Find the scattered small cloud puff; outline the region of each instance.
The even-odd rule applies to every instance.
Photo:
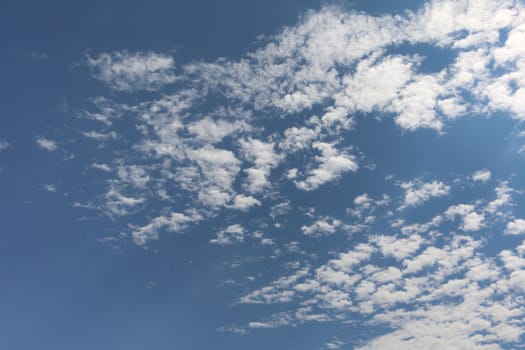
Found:
[[[244,241],[244,236],[245,230],[243,226],[239,224],[233,224],[218,232],[215,238],[210,240],[210,244],[225,245],[229,245],[237,243],[240,243]]]
[[[55,141],[45,138],[47,137],[42,136],[38,136],[36,139],[36,142],[37,144],[40,148],[50,152],[54,151],[58,149],[57,143]]]
[[[512,221],[508,223],[507,223],[506,227],[505,232],[506,233],[510,235],[520,235],[525,233],[525,220],[523,219],[516,219]]]
[[[0,139],[0,151],[5,150],[10,147],[10,143],[3,139]]]
[[[325,348],[328,350],[336,350],[341,348],[345,343],[337,339],[335,339],[326,343],[325,344]]]
[[[92,163],[90,166],[91,168],[99,170],[105,172],[109,172],[111,171],[111,167],[109,165],[100,163]]]
[[[425,183],[418,180],[416,181],[410,181],[401,183],[400,187],[405,190],[405,194],[401,209],[408,207],[415,207],[420,205],[428,201],[434,197],[438,197],[448,195],[450,190],[450,186],[445,184],[441,181],[434,181]]]
[[[57,191],[57,186],[54,184],[47,184],[42,186],[42,189],[48,192],[53,192],[53,193]]]
[[[490,171],[486,169],[482,169],[475,172],[471,177],[472,180],[475,181],[483,182],[484,183],[490,180],[491,176],[492,175]]]

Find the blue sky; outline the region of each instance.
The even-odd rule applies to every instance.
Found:
[[[0,6],[0,35],[5,48],[1,67],[0,142],[0,276],[0,347],[8,349],[442,349],[519,349],[525,340],[525,213],[523,170],[525,146],[525,6],[520,0],[452,1],[269,1],[261,2],[200,0],[193,3],[108,1],[73,5],[68,2],[6,2]]]

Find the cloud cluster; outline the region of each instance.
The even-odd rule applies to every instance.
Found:
[[[103,174],[106,186],[97,198],[78,207],[99,209],[115,220],[127,215],[135,223],[126,225],[131,241],[142,247],[166,233],[184,232],[197,223],[222,215],[229,220],[208,242],[215,245],[235,245],[252,238],[272,251],[273,260],[291,253],[305,260],[290,262],[291,272],[240,296],[238,304],[285,304],[287,309],[248,323],[244,328],[225,327],[238,332],[315,322],[362,320],[366,325],[383,325],[392,330],[366,343],[361,349],[430,348],[496,349],[518,344],[525,328],[521,320],[525,312],[514,296],[524,294],[525,243],[499,250],[498,255],[488,255],[485,229],[516,236],[525,233],[524,221],[511,215],[513,189],[505,182],[498,182],[494,197],[450,202],[454,181],[419,177],[396,182],[403,192],[399,198],[389,193],[363,193],[354,198],[344,217],[316,214],[318,208],[305,208],[292,197],[311,198],[364,170],[365,153],[353,144],[351,133],[363,118],[390,118],[401,131],[414,132],[424,127],[442,134],[458,118],[502,114],[519,121],[525,119],[525,28],[525,12],[521,2],[512,0],[437,0],[426,3],[420,10],[396,15],[372,16],[329,6],[306,14],[298,24],[268,38],[240,58],[189,62],[175,69],[174,58],[163,53],[118,51],[85,58],[92,75],[115,91],[130,93],[148,91],[131,99],[97,97],[82,114],[96,127],[80,134],[101,147],[112,141],[116,149],[107,160],[90,161],[87,167]],[[309,253],[295,240],[266,238],[263,231],[271,226],[269,221],[258,222],[257,230],[251,230],[251,222],[240,221],[252,211],[258,211],[277,227],[297,208],[313,220],[297,223],[295,234],[326,240],[336,238],[339,231],[354,233],[346,248],[338,247],[327,260],[308,261]],[[410,208],[423,209],[438,198],[448,205],[421,222],[406,220]],[[479,187],[491,185],[492,172],[484,168],[465,177]],[[58,143],[41,136],[35,141],[44,150],[55,151]],[[447,53],[442,64],[428,67],[428,55]],[[335,349],[345,344],[337,339],[326,343],[326,348]]]
[[[418,206],[434,197],[438,197],[448,195],[451,187],[447,185],[440,181],[434,181],[426,183],[421,183],[410,181],[408,182],[404,182],[399,186],[405,190],[405,196],[401,208],[411,207]]]
[[[92,73],[93,77],[105,83],[109,87],[114,90],[128,92],[139,90],[155,90],[164,85],[175,82],[177,78],[174,72],[175,65],[174,60],[171,56],[151,52],[145,53],[139,52],[133,53],[126,51],[118,51],[111,53],[102,53],[95,57],[87,56],[86,63]]]
[[[317,12],[309,12],[296,26],[286,28],[237,60],[221,59],[209,62],[190,62],[181,66],[176,75],[173,57],[162,53],[121,51],[86,57],[86,62],[93,76],[117,91],[132,92],[139,90],[161,91],[160,96],[131,105],[100,98],[94,100],[94,110],[85,114],[88,118],[101,121],[101,130],[84,131],[83,135],[100,143],[125,137],[120,129],[112,130],[112,121],[126,115],[140,133],[131,142],[137,146],[127,152],[125,168],[148,162],[148,190],[152,185],[156,190],[137,193],[128,189],[129,185],[113,180],[101,200],[113,201],[114,213],[127,213],[119,203],[139,204],[120,199],[137,197],[146,204],[152,195],[170,199],[181,190],[197,210],[236,209],[246,211],[262,204],[263,199],[284,181],[291,181],[299,190],[314,191],[360,170],[359,158],[344,133],[355,126],[355,114],[391,116],[402,129],[432,128],[441,131],[448,121],[473,112],[489,115],[494,112],[506,110],[512,118],[523,119],[520,95],[524,85],[522,49],[518,44],[524,21],[521,4],[514,1],[431,1],[418,11],[397,15],[372,16],[335,7],[326,7]],[[438,180],[428,183],[403,183],[406,196],[401,208],[420,205],[431,198],[448,194],[448,186]],[[423,68],[426,52],[416,52],[422,43],[439,50],[451,50],[455,53],[446,64],[433,72]],[[56,143],[41,137],[39,145],[49,150],[56,150]],[[394,49],[401,45],[412,46],[416,53],[401,54]],[[476,181],[488,181],[490,173],[481,171],[472,175]],[[282,123],[282,128],[267,130],[270,123]],[[176,87],[165,88],[175,81],[179,82]],[[441,18],[450,18],[445,24]]]
[[[502,249],[495,255],[486,253],[485,247],[491,243],[486,236],[469,236],[468,232],[490,226],[491,230],[499,226],[498,212],[493,210],[494,202],[498,202],[501,208],[510,204],[511,198],[505,197],[502,204],[502,188],[506,188],[505,194],[513,191],[504,182],[495,188],[495,200],[478,199],[472,204],[453,204],[428,222],[407,224],[397,219],[392,227],[398,234],[369,234],[348,250],[343,249],[339,254],[318,266],[298,265],[295,271],[241,297],[238,302],[250,304],[279,304],[288,309],[262,320],[266,328],[298,325],[313,322],[362,320],[367,326],[386,326],[392,330],[369,341],[359,349],[431,348],[436,347],[486,349],[497,349],[518,344],[525,330],[522,320],[525,310],[515,298],[524,294],[522,271],[525,267],[525,241],[517,246]],[[512,235],[523,234],[525,229],[521,219],[515,219],[506,223],[506,233]],[[457,227],[466,233],[458,234],[449,229],[442,217],[453,219],[456,215],[462,218]],[[304,226],[303,231],[315,226],[331,231],[335,225],[320,220],[311,226]],[[354,203],[368,207],[373,200],[366,194],[356,197]],[[246,325],[245,330],[257,328],[253,322]]]

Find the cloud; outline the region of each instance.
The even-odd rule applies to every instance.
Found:
[[[459,1],[428,1],[421,9],[394,15],[373,16],[332,6],[309,12],[296,24],[262,41],[239,58],[188,62],[176,70],[173,58],[160,53],[114,52],[86,58],[92,75],[116,91],[132,93],[143,89],[152,93],[133,95],[129,105],[99,98],[82,115],[115,129],[115,134],[91,129],[83,135],[100,140],[115,139],[116,157],[94,168],[109,172],[98,207],[113,217],[140,212],[154,219],[142,226],[129,226],[134,243],[145,247],[164,232],[182,232],[198,221],[226,217],[237,223],[212,233],[209,242],[218,245],[238,244],[251,237],[273,253],[259,257],[281,263],[286,272],[259,285],[242,286],[237,303],[262,305],[272,315],[227,328],[238,333],[284,326],[296,326],[309,322],[355,322],[379,331],[358,343],[361,349],[438,348],[494,349],[519,346],[524,310],[516,301],[523,295],[524,248],[510,246],[490,256],[499,233],[521,234],[520,221],[511,212],[513,190],[506,181],[498,183],[495,198],[480,198],[466,203],[451,196],[451,187],[443,180],[426,181],[419,179],[402,182],[400,197],[379,187],[360,194],[347,204],[352,225],[344,225],[342,219],[311,214],[310,222],[290,220],[312,196],[312,192],[360,170],[361,159],[369,157],[353,136],[365,117],[392,120],[402,134],[426,128],[444,137],[456,118],[502,115],[519,121],[525,119],[524,97],[523,4],[511,0]],[[292,235],[332,235],[339,230],[361,232],[345,242],[320,252]],[[411,211],[395,210],[392,203],[400,203],[399,209],[419,207],[437,197],[448,204],[437,213],[424,212],[422,222],[414,221]],[[488,182],[493,174],[485,168],[467,176],[473,181]],[[252,224],[249,209],[257,206],[257,229],[249,235],[245,227]],[[272,224],[290,228],[290,233],[272,238]],[[444,56],[438,65],[426,64],[433,53]],[[126,115],[125,129],[114,121]],[[508,224],[505,233],[501,229],[501,223]],[[334,339],[327,347],[339,345]],[[484,235],[481,228],[495,235]],[[289,191],[290,180],[296,188]]]
[[[242,121],[234,122],[230,122],[222,119],[214,120],[208,116],[190,124],[187,128],[190,133],[194,135],[200,140],[211,143],[216,143],[231,135],[244,130],[250,130],[250,125]]]
[[[517,235],[524,234],[525,232],[525,220],[523,219],[515,219],[514,221],[508,222],[506,226],[505,233],[512,235]]]
[[[442,121],[438,118],[437,107],[438,97],[446,90],[441,82],[441,74],[434,75],[422,75],[414,78],[400,93],[397,99],[393,101],[392,108],[397,114],[395,118],[396,123],[404,129],[413,130],[421,128],[430,128],[438,130],[442,129],[443,125]]]
[[[281,159],[275,152],[273,143],[267,143],[254,139],[249,139],[245,140],[241,140],[240,145],[245,157],[255,165],[246,169],[247,178],[245,186],[248,191],[252,193],[261,192],[268,184],[268,177],[270,174],[271,169],[278,165]]]
[[[251,196],[246,196],[241,194],[234,196],[233,202],[229,207],[233,209],[238,209],[243,211],[247,211],[249,209],[254,206],[260,206],[261,202],[255,198]]]
[[[117,139],[117,135],[115,131],[108,132],[106,133],[94,131],[86,131],[88,132],[83,132],[82,135],[88,138],[98,141],[104,141],[113,140]]]
[[[472,180],[475,181],[483,182],[484,183],[490,180],[491,176],[491,172],[490,171],[486,169],[482,169],[475,172],[471,177]]]
[[[311,169],[306,172],[306,179],[299,181],[295,181],[296,186],[300,189],[310,191],[318,188],[325,183],[336,180],[347,172],[355,172],[358,168],[358,164],[353,156],[339,151],[331,144],[323,142],[315,142],[312,148],[319,150],[322,154],[315,158],[318,163],[318,167]]]
[[[10,143],[3,139],[0,139],[0,151],[4,150],[10,147]]]
[[[418,234],[414,234],[407,238],[399,238],[395,236],[385,236],[383,235],[372,238],[381,251],[384,256],[391,256],[399,260],[405,259],[409,257],[419,250],[423,243],[425,243],[425,239]]]
[[[512,198],[511,193],[515,191],[508,186],[508,182],[504,181],[497,186],[495,190],[496,194],[496,198],[488,203],[485,210],[487,212],[490,214],[494,214],[502,216],[505,214],[501,210],[501,209],[512,204]]]
[[[122,194],[122,189],[118,188],[116,185],[112,184],[106,193],[102,197],[103,202],[99,207],[107,214],[119,216],[129,215],[134,209],[145,202],[145,198],[138,198]]]
[[[284,277],[241,298],[243,303],[268,304],[289,303],[295,300],[308,303],[311,313],[324,314],[329,319],[333,319],[327,311],[337,310],[336,319],[354,320],[357,312],[368,327],[382,325],[392,329],[362,345],[359,349],[392,349],[409,347],[428,348],[439,346],[497,349],[499,344],[517,343],[525,331],[517,320],[525,314],[525,310],[513,301],[515,296],[509,289],[522,287],[522,269],[525,265],[525,260],[510,251],[503,251],[500,256],[509,272],[505,274],[491,258],[482,255],[478,252],[484,244],[468,236],[448,237],[444,243],[420,239],[411,253],[400,256],[397,263],[391,263],[389,250],[375,249],[373,245],[364,244],[339,256],[311,272],[304,269],[295,274]],[[278,326],[300,323],[298,316],[289,311],[290,320]],[[317,322],[324,319],[313,318],[307,322]],[[481,333],[489,335],[482,338],[475,335]],[[400,240],[398,247],[407,245]],[[389,242],[398,241],[394,236]]]
[[[284,130],[284,137],[279,146],[287,152],[292,153],[305,149],[310,146],[311,142],[316,138],[319,131],[315,129],[304,127],[296,128],[298,127],[292,127]]]
[[[341,227],[343,223],[339,220],[333,218],[327,217],[319,219],[310,225],[305,225],[301,226],[301,230],[305,236],[310,236],[319,237],[325,235],[330,235],[336,233],[337,229]]]
[[[56,192],[57,190],[57,186],[54,184],[47,184],[42,186],[43,190],[47,191],[48,192]]]
[[[111,53],[102,53],[95,57],[87,56],[86,63],[90,69],[93,77],[103,82],[114,90],[127,92],[131,92],[137,90],[156,90],[162,86],[176,81],[177,77],[174,72],[175,64],[173,58],[167,55],[150,52],[139,52],[133,53],[126,51],[120,51]]]
[[[233,224],[218,232],[215,238],[208,241],[212,244],[223,245],[229,245],[237,243],[240,243],[244,241],[244,233],[245,231],[243,226],[239,224]]]
[[[390,196],[383,194],[381,199],[374,199],[367,194],[368,193],[364,193],[354,198],[354,208],[348,208],[346,212],[353,216],[359,218],[365,217],[365,221],[366,219],[371,217],[370,214],[374,213],[378,207],[382,207],[387,206],[390,202]]]
[[[187,157],[198,165],[200,173],[191,174],[186,181],[194,183],[200,183],[200,187],[198,190],[198,197],[202,203],[211,207],[216,207],[223,206],[232,198],[232,184],[240,170],[240,163],[233,152],[228,150],[218,149],[211,146],[206,146],[198,149],[190,149],[186,151]]]
[[[434,181],[426,183],[418,181],[410,181],[401,183],[400,187],[405,190],[405,195],[403,203],[400,209],[412,206],[413,207],[421,205],[429,200],[434,197],[438,197],[448,195],[451,187],[447,185],[440,181]]]
[[[143,189],[129,194],[130,198],[148,198],[161,192],[166,202],[175,193],[196,208],[215,212],[227,208],[247,209],[256,205],[263,207],[271,192],[283,185],[282,181],[291,180],[299,190],[312,191],[360,169],[357,153],[345,133],[357,124],[356,116],[392,118],[401,129],[412,131],[422,128],[445,130],[449,120],[472,114],[490,116],[496,111],[505,111],[519,120],[522,63],[519,42],[521,30],[520,4],[504,0],[476,3],[447,1],[430,2],[419,10],[396,15],[373,16],[332,6],[309,12],[294,26],[285,28],[239,58],[188,62],[176,69],[173,57],[165,53],[119,51],[87,56],[86,62],[93,76],[117,91],[134,92],[145,89],[153,94],[136,94],[135,103],[123,104],[101,96],[92,100],[92,108],[84,108],[82,115],[110,126],[124,115],[138,132],[137,138],[127,139],[125,129],[85,131],[83,135],[100,141],[113,140],[135,145],[121,150],[125,164],[110,161],[123,167],[149,165],[144,176],[150,178]],[[427,183],[416,181],[409,186],[402,208],[420,205],[431,198],[447,194],[450,186],[438,181]],[[435,50],[451,50],[451,54],[436,71],[430,72],[424,67],[428,52],[419,49],[426,45]],[[372,209],[356,208],[354,213],[366,226],[376,219]],[[451,16],[451,23],[440,23],[447,16]],[[499,34],[508,31],[508,37]]]
[[[357,66],[355,74],[351,75],[347,75],[343,78],[344,90],[336,96],[337,104],[345,107],[352,111],[358,111],[371,112],[375,110],[381,111],[390,106],[393,100],[397,98],[400,91],[414,75],[413,69],[416,61],[408,57],[398,56],[378,58],[376,54],[371,57],[360,61]]]
[[[120,183],[126,183],[138,188],[145,188],[150,180],[150,176],[149,176],[146,168],[134,165],[127,166],[120,166],[117,172],[117,174],[120,180]]]
[[[335,339],[326,343],[325,344],[325,348],[329,350],[335,350],[341,348],[345,343],[337,339]]]
[[[295,326],[304,322],[351,321],[359,320],[368,327],[385,326],[391,330],[368,340],[359,349],[390,349],[410,347],[429,348],[439,346],[497,349],[504,344],[518,344],[525,329],[518,320],[525,315],[525,310],[514,302],[516,294],[523,294],[525,242],[520,246],[502,250],[495,256],[485,249],[495,237],[468,234],[484,227],[497,231],[501,227],[492,215],[509,215],[507,203],[511,200],[506,195],[511,191],[505,181],[496,187],[496,200],[477,199],[473,204],[451,204],[443,215],[448,219],[461,218],[460,227],[466,234],[459,234],[441,227],[443,218],[438,214],[426,223],[406,223],[398,218],[392,227],[401,230],[401,234],[369,234],[351,248],[341,248],[342,252],[319,266],[313,268],[305,264],[298,264],[296,273],[283,276],[241,297],[240,303],[287,305],[288,322],[273,326]],[[355,205],[365,210],[372,208],[374,200],[366,193],[354,198]],[[521,234],[521,218],[507,223],[506,234]],[[308,313],[319,317],[303,318],[298,316],[299,308],[308,304]],[[490,213],[487,209],[495,206],[499,209]],[[311,226],[303,226],[306,231]]]
[[[174,212],[166,216],[160,216],[155,218],[148,224],[144,226],[135,228],[131,234],[133,240],[137,245],[142,246],[151,240],[155,240],[159,238],[159,231],[164,229],[169,232],[179,232],[185,229],[189,223],[198,221],[202,218],[197,214],[189,215],[181,213]]]
[[[53,151],[57,150],[58,147],[56,142],[47,138],[42,136],[38,136],[36,139],[36,142],[39,147],[45,150],[49,151]]]
[[[91,166],[90,167],[94,169],[100,170],[105,172],[109,172],[111,171],[111,167],[109,165],[100,163],[93,163],[89,165]]]
[[[477,213],[474,209],[475,209],[474,205],[466,204],[462,204],[458,205],[455,205],[448,208],[445,214],[449,219],[454,219],[455,216],[460,216],[462,220],[461,229],[465,231],[476,231],[484,227],[485,223],[484,224],[485,218],[482,214]]]

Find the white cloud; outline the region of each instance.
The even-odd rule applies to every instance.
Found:
[[[415,250],[397,263],[392,264],[388,250],[380,250],[380,255],[370,260],[371,254],[379,252],[368,245],[362,245],[356,249],[343,254],[315,270],[315,275],[303,270],[296,274],[280,278],[270,284],[241,298],[242,303],[290,303],[295,300],[308,305],[309,311],[320,315],[329,310],[337,310],[337,320],[355,320],[357,312],[370,316],[367,326],[383,325],[392,330],[369,341],[358,349],[393,349],[413,347],[426,349],[435,347],[497,349],[499,344],[516,343],[525,332],[519,320],[525,312],[515,301],[515,293],[521,290],[525,279],[521,270],[525,264],[525,260],[508,251],[502,252],[501,259],[510,273],[505,275],[492,260],[477,253],[482,244],[469,236],[458,236],[448,239],[441,247],[436,241],[424,241],[417,244],[427,249]],[[290,317],[284,325],[297,323],[299,318],[288,312]],[[307,320],[311,322],[326,320],[326,316]],[[477,282],[485,280],[494,282],[482,285]],[[401,240],[399,246],[407,243]],[[479,337],[480,332],[487,336]]]
[[[197,188],[199,200],[206,205],[213,207],[218,207],[226,205],[233,195],[232,186],[235,179],[240,170],[240,162],[230,150],[218,149],[210,146],[206,146],[198,149],[191,149],[186,151],[187,157],[199,165],[200,173],[191,173],[189,177],[185,181],[192,182],[188,186],[201,185]]]
[[[421,246],[426,241],[418,234],[414,234],[407,238],[398,238],[394,236],[385,236],[383,235],[375,237],[374,241],[378,246],[384,256],[391,256],[399,260],[407,258],[416,252]]]
[[[131,92],[137,90],[155,90],[164,85],[172,83],[176,81],[177,77],[174,72],[174,61],[172,57],[162,54],[149,52],[145,53],[140,52],[132,53],[124,51],[109,53],[103,53],[95,57],[88,56],[86,62],[92,73],[94,78],[102,81],[112,89],[119,91]]]
[[[341,348],[345,343],[337,339],[335,339],[329,342],[325,343],[325,348],[329,350],[335,350]]]
[[[473,181],[486,182],[491,179],[491,173],[490,171],[486,169],[482,169],[475,172],[471,177],[471,178]]]
[[[179,232],[185,229],[189,223],[199,221],[201,217],[195,214],[189,216],[181,213],[174,212],[166,216],[160,216],[155,218],[148,224],[144,226],[136,228],[131,234],[134,241],[137,245],[141,246],[145,245],[149,241],[158,239],[160,230],[164,229],[170,232]]]
[[[241,194],[234,196],[233,202],[229,207],[234,209],[238,209],[243,211],[247,211],[249,209],[254,206],[260,206],[261,202],[255,198],[251,196],[246,196]]]
[[[371,57],[359,62],[356,69],[356,73],[352,75],[348,75],[343,78],[344,90],[335,97],[337,106],[342,106],[351,111],[358,111],[371,112],[375,110],[383,111],[398,95],[402,89],[411,78],[414,73],[412,72],[414,62],[407,57],[396,56],[390,57],[383,57],[379,59],[376,54]]]
[[[276,154],[274,150],[274,143],[267,143],[254,139],[248,139],[246,140],[241,140],[240,143],[245,158],[252,162],[254,166],[244,170],[247,175],[246,189],[250,192],[255,193],[260,192],[269,185],[268,178],[272,169],[279,164],[281,157]]]
[[[357,196],[354,200],[354,209],[348,208],[347,212],[355,217],[360,218],[365,217],[365,221],[373,216],[365,216],[372,213],[379,207],[386,206],[390,204],[390,198],[387,194],[383,194],[381,199],[374,199],[366,193]]]
[[[512,202],[512,198],[511,194],[514,190],[508,186],[508,182],[505,181],[500,183],[495,189],[496,195],[496,199],[488,203],[485,210],[489,213],[499,215],[504,215],[500,210],[506,206],[509,206]]]
[[[523,70],[521,40],[524,19],[520,14],[521,5],[511,1],[464,2],[432,1],[418,11],[394,15],[371,16],[331,5],[306,14],[296,26],[286,28],[237,60],[223,58],[206,62],[188,62],[176,73],[174,58],[163,53],[121,51],[85,57],[93,75],[117,91],[155,90],[179,79],[181,83],[164,90],[162,96],[129,105],[114,102],[102,97],[92,100],[96,109],[82,114],[111,126],[114,119],[129,115],[140,134],[133,148],[124,152],[129,162],[120,166],[133,166],[133,160],[144,157],[153,163],[144,176],[149,178],[142,190],[128,197],[150,198],[151,193],[164,193],[167,200],[174,191],[197,207],[217,210],[224,208],[246,209],[263,203],[284,177],[292,180],[299,189],[310,191],[358,170],[358,157],[352,155],[344,132],[356,123],[355,115],[391,117],[405,130],[424,128],[444,129],[449,119],[472,113],[489,116],[494,110],[505,110],[517,119],[520,115]],[[449,186],[435,180],[429,183],[414,182],[401,206],[416,206],[434,197],[448,194]],[[419,50],[419,43],[454,52],[438,72],[422,71],[427,52]],[[353,208],[353,212],[367,226],[379,217],[373,213],[378,203],[368,208]],[[85,131],[86,136],[102,140],[124,137],[116,128],[114,132]],[[264,131],[264,123],[283,122],[284,130]],[[404,55],[399,54],[399,44],[414,48]],[[314,159],[304,167],[297,166],[296,159]],[[506,30],[510,35],[501,44],[500,33]],[[497,210],[495,201],[486,211]],[[240,195],[238,185],[248,194]],[[165,190],[172,185],[176,191]]]
[[[117,135],[115,131],[111,131],[106,133],[102,132],[92,131],[86,131],[88,132],[83,132],[82,135],[88,138],[98,141],[107,141],[111,139],[115,140],[116,138],[117,140]]]
[[[517,235],[524,234],[525,232],[525,220],[523,219],[515,219],[514,221],[508,222],[506,228],[505,233],[512,235]]]
[[[122,183],[127,183],[132,185],[138,188],[145,188],[150,179],[146,168],[134,165],[128,166],[120,166],[117,172],[118,176]]]
[[[0,139],[0,151],[4,150],[10,147],[10,143],[3,139]]]
[[[109,165],[100,163],[92,163],[90,166],[91,168],[99,170],[106,172],[110,172],[111,171],[111,167]]]
[[[296,152],[305,149],[310,146],[311,142],[316,138],[319,131],[317,130],[305,127],[298,128],[296,127],[292,127],[284,130],[284,137],[280,144],[281,148],[288,152]]]
[[[335,233],[342,225],[342,221],[332,218],[328,217],[324,217],[316,221],[312,224],[308,226],[309,225],[304,225],[300,228],[304,235],[309,236],[315,236],[317,237],[325,235],[330,235]]]
[[[353,172],[357,171],[358,165],[354,157],[351,155],[340,152],[331,144],[323,142],[314,142],[313,147],[321,152],[321,156],[316,156],[316,161],[319,163],[319,167],[307,171],[307,176],[305,180],[295,182],[296,186],[301,189],[309,191],[315,189],[328,182],[336,180],[345,173],[350,171]]]
[[[451,187],[447,185],[440,181],[435,181],[424,183],[417,181],[410,181],[408,182],[401,183],[400,187],[405,190],[405,195],[403,203],[400,209],[402,209],[411,206],[418,206],[426,202],[434,197],[438,197],[448,195]]]
[[[279,203],[272,206],[270,210],[270,216],[274,219],[280,216],[287,214],[292,208],[290,201],[286,201]]]
[[[54,184],[45,184],[47,185],[43,185],[42,187],[45,191],[50,192],[56,192],[57,190],[57,186]]]
[[[244,233],[245,231],[242,225],[238,224],[233,224],[218,232],[217,233],[216,238],[210,240],[210,243],[220,245],[227,245],[244,242]]]
[[[282,277],[276,280],[269,285],[243,296],[239,299],[239,303],[246,304],[265,304],[282,303],[291,301],[295,295],[295,291],[286,289],[290,287],[307,275],[308,271],[307,269],[300,269],[293,274],[288,276]]]
[[[250,126],[243,122],[232,123],[222,119],[214,120],[209,117],[205,117],[188,125],[187,128],[190,133],[194,135],[200,140],[211,143],[217,143],[224,139],[224,138],[244,129],[249,130]]]
[[[454,219],[456,215],[461,217],[462,219],[461,229],[465,231],[476,231],[480,229],[485,226],[485,218],[482,214],[476,213],[474,205],[466,204],[460,204],[458,205],[450,206],[444,214],[450,219]]]
[[[179,78],[183,82],[157,99],[120,107],[98,101],[100,111],[88,115],[108,125],[125,111],[135,123],[140,138],[119,162],[112,160],[117,178],[110,180],[102,208],[114,215],[123,215],[144,208],[157,193],[176,194],[174,200],[212,216],[225,214],[219,210],[229,208],[245,211],[255,206],[286,223],[293,198],[286,198],[281,181],[287,177],[301,190],[311,191],[359,169],[357,147],[350,146],[349,130],[364,117],[392,118],[402,130],[414,131],[423,127],[445,132],[451,120],[465,115],[488,116],[499,110],[516,119],[524,119],[525,64],[523,60],[523,7],[521,2],[503,0],[467,1],[429,1],[421,10],[397,15],[371,16],[331,6],[306,14],[297,26],[289,27],[237,61],[224,59],[208,62],[191,62],[183,66],[176,77],[173,58],[156,54],[122,52],[90,58],[94,75],[117,91],[154,90]],[[501,342],[515,342],[519,347],[524,311],[515,301],[523,290],[524,248],[503,252],[496,257],[478,248],[493,237],[471,233],[487,226],[487,231],[505,219],[508,233],[522,231],[516,220],[509,222],[512,189],[505,183],[499,183],[494,200],[480,199],[469,204],[450,203],[443,216],[450,220],[460,218],[459,227],[466,235],[448,231],[440,212],[427,222],[405,223],[411,214],[392,210],[389,196],[375,199],[367,193],[357,196],[347,211],[363,233],[328,252],[331,258],[323,262],[321,256],[309,259],[306,246],[283,236],[274,240],[257,233],[248,236],[272,246],[273,256],[286,260],[288,252],[302,260],[283,265],[297,270],[242,295],[238,302],[258,304],[283,303],[289,310],[249,323],[243,328],[231,327],[236,331],[330,321],[350,322],[359,319],[366,326],[382,325],[385,332],[363,345],[362,349],[415,348],[419,349],[440,348],[497,349]],[[402,183],[401,208],[417,206],[450,193],[451,188],[445,182],[416,180]],[[135,243],[144,245],[157,238],[162,229],[180,231],[196,219],[189,212],[158,216],[147,225],[134,230]],[[337,219],[316,216],[314,224],[295,223],[305,235],[332,234],[347,227]],[[240,223],[216,232],[211,244],[230,244],[244,242],[247,232]],[[424,66],[426,51],[419,46],[450,52],[439,71],[429,72]],[[491,178],[487,169],[470,175],[471,180],[485,182]],[[409,55],[399,56],[399,45],[410,46]],[[260,219],[260,231],[273,224]],[[287,204],[269,209],[276,199]],[[244,213],[228,211],[226,215],[240,215]],[[157,65],[144,64],[151,58]],[[301,203],[292,202],[299,211]],[[499,34],[508,31],[508,39]],[[161,210],[151,205],[151,211]]]
[[[36,142],[39,147],[45,150],[49,151],[53,151],[57,150],[58,147],[56,142],[52,140],[46,138],[42,136],[38,136],[36,139]]]
[[[442,121],[438,118],[436,110],[437,108],[438,97],[446,90],[441,82],[442,77],[439,75],[421,75],[414,78],[401,92],[399,96],[392,104],[392,110],[397,113],[395,120],[403,129],[414,130],[420,128],[432,128],[438,130],[442,129],[443,125]]]
[[[120,216],[129,214],[132,210],[141,204],[145,202],[145,198],[138,198],[124,195],[120,192],[123,191],[113,184],[112,184],[108,190],[103,196],[104,202],[101,207],[107,214]]]

